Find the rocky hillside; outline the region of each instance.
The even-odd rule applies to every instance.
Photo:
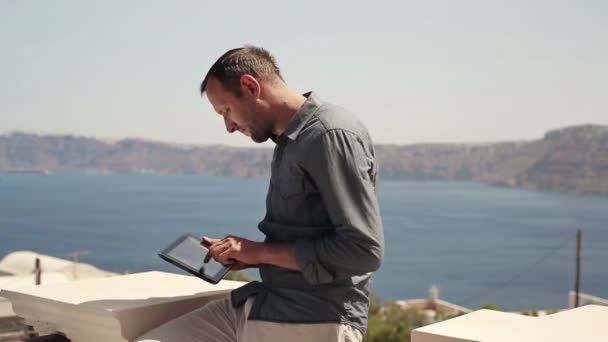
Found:
[[[524,188],[593,193],[608,193],[608,126],[586,125],[550,131],[541,139],[533,141],[484,144],[426,144],[399,146],[389,145],[377,145],[377,151],[382,176],[421,179],[451,179],[470,180]],[[194,174],[255,177],[268,175],[272,150],[260,148],[240,148],[221,146],[184,146],[137,139],[127,139],[116,142],[106,142],[97,139],[71,136],[45,136],[22,133],[0,135],[0,171],[43,169],[54,171],[83,171],[90,172]]]
[[[593,193],[608,193],[608,126],[586,125],[565,128],[548,132],[543,139],[525,142],[512,142],[489,144],[436,144],[401,146],[379,146],[378,153],[384,175],[400,177],[458,179],[479,181],[509,186],[560,191],[571,191]]]
[[[207,146],[203,147],[176,145],[138,139],[127,139],[116,142],[106,142],[91,138],[69,136],[46,136],[21,133],[15,133],[8,135],[0,136],[0,169],[5,171],[18,170],[46,169],[52,171],[73,171],[131,173],[196,174],[207,175],[246,176],[252,177],[268,175],[268,164],[271,159],[272,151],[268,149],[238,148],[219,146]]]

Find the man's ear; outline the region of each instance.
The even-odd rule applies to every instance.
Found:
[[[246,74],[241,76],[240,80],[240,84],[242,88],[243,92],[244,92],[250,96],[257,98],[259,95],[261,91],[261,86],[257,79],[250,75]]]

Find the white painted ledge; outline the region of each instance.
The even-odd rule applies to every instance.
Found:
[[[511,313],[507,313],[490,310],[480,310],[448,320],[416,329],[412,333],[412,342],[510,342],[514,341],[521,342],[537,342],[608,341],[608,306],[588,305],[578,308],[540,317],[534,317]]]
[[[106,278],[91,279],[59,284],[24,287],[20,289],[2,290],[0,295],[11,301],[14,312],[25,319],[27,324],[33,325],[35,330],[42,335],[60,332],[64,334],[73,342],[98,341],[129,341],[149,330],[167,321],[198,308],[211,300],[227,296],[231,290],[243,285],[245,283],[233,281],[223,281],[216,285],[210,284],[196,277],[160,272],[147,272]]]

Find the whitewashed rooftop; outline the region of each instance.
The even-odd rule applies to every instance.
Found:
[[[0,291],[0,295],[10,300],[17,315],[25,318],[27,324],[33,325],[35,330],[42,335],[60,332],[66,335],[72,342],[87,341],[130,341],[150,329],[199,307],[211,300],[228,295],[231,290],[244,284],[240,281],[222,281],[215,286],[196,277],[160,272],[146,272],[119,276],[84,280],[60,284],[33,286],[17,289]]]
[[[608,341],[608,306],[589,305],[546,316],[538,317],[527,316],[490,310],[479,310],[462,316],[416,329],[412,333],[412,342],[509,342],[513,341],[522,342],[541,342]]]

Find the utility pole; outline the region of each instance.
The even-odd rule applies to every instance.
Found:
[[[41,283],[41,274],[42,272],[41,267],[41,263],[39,258],[36,258],[35,261],[35,267],[34,271],[35,275],[35,285],[40,285]]]
[[[575,308],[579,306],[580,279],[580,273],[581,269],[580,265],[581,257],[582,233],[580,229],[578,229],[577,232],[576,256],[576,263],[575,286],[575,301],[574,306]]]
[[[75,251],[67,255],[73,259],[72,271],[73,275],[73,279],[75,280],[78,278],[77,269],[77,265],[79,262],[79,257],[82,255],[86,255],[90,252],[86,251]]]

